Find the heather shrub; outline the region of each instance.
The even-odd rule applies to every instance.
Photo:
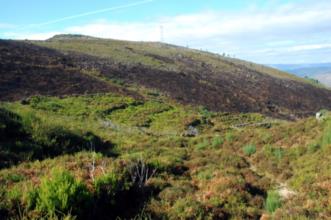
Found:
[[[205,215],[205,211],[203,205],[197,201],[192,198],[188,197],[178,199],[170,210],[169,215],[171,219],[203,219]]]

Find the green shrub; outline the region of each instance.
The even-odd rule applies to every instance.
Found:
[[[31,192],[29,196],[28,203],[37,210],[43,213],[51,216],[55,216],[70,213],[78,216],[82,214],[87,206],[91,198],[91,196],[86,186],[82,183],[76,180],[69,172],[59,169],[52,170],[51,177],[44,177],[41,182],[41,185],[36,190]]]
[[[243,152],[246,154],[244,155],[250,156],[256,153],[256,146],[252,144],[248,144],[250,145],[247,145],[243,147]]]
[[[219,136],[215,136],[212,141],[212,146],[213,148],[217,148],[218,147],[224,143],[224,140]]]
[[[268,212],[272,213],[277,209],[281,207],[281,198],[278,192],[276,191],[268,191],[267,196],[267,198],[265,204],[265,208]]]

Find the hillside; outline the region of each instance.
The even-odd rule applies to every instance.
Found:
[[[321,111],[321,118],[315,119],[315,112],[323,108],[331,109],[331,92],[308,81],[280,71],[244,61],[166,44],[107,40],[78,35],[60,35],[46,41],[0,41],[0,219],[175,219],[330,219],[331,177],[330,167],[331,143],[331,114],[326,110]],[[309,115],[314,117],[298,118]]]
[[[275,117],[291,119],[314,114],[318,110],[325,108],[331,108],[331,91],[316,86],[301,78],[266,67],[205,52],[159,43],[133,42],[100,39],[82,36],[60,35],[45,41],[26,42],[2,41],[2,51],[19,51],[16,58],[6,53],[1,52],[1,59],[5,61],[7,69],[1,68],[2,73],[13,77],[2,81],[2,88],[1,96],[3,100],[13,99],[14,90],[17,99],[26,97],[35,94],[45,94],[59,95],[76,93],[114,91],[114,82],[127,85],[116,85],[124,90],[133,85],[145,87],[156,90],[167,95],[180,103],[206,106],[209,110],[231,112],[256,112]],[[47,69],[42,76],[48,77],[46,72],[53,73],[60,72],[71,78],[63,77],[59,78],[68,80],[67,83],[55,80],[43,84],[59,82],[55,88],[62,88],[57,91],[52,86],[31,88],[28,93],[19,95],[20,84],[14,83],[12,88],[7,88],[10,81],[21,79],[22,75],[17,75],[22,67],[21,63],[30,66],[39,65],[40,59],[44,59],[43,69]],[[30,54],[34,54],[33,50],[43,54],[40,58],[30,59]],[[28,80],[20,80],[32,85],[37,84],[32,76]],[[97,81],[108,81],[108,85],[102,84],[93,84]],[[79,74],[81,82],[72,78]],[[94,78],[86,84],[83,79]],[[20,63],[13,63],[14,59],[21,60]],[[54,56],[62,58],[54,61]],[[71,88],[73,83],[79,88]],[[30,74],[36,74],[34,69]],[[21,88],[27,88],[22,83]]]
[[[28,43],[9,41],[0,41],[0,101],[7,101],[24,99],[34,95],[54,95],[58,96],[65,95],[97,93],[108,92],[112,92],[124,94],[130,94],[125,89],[112,85],[94,77],[82,73],[82,71],[76,68],[70,58],[59,52],[49,49],[35,46]]]

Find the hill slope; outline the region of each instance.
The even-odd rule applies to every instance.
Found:
[[[35,95],[43,95],[58,96],[72,94],[82,94],[111,92],[125,94],[132,94],[122,88],[112,85],[101,80],[83,73],[71,62],[70,58],[57,51],[21,42],[9,41],[0,41],[0,101],[7,101],[23,99]]]
[[[131,42],[99,39],[81,36],[61,35],[46,41],[31,42],[37,46],[22,42],[2,42],[4,49],[10,49],[10,45],[17,44],[21,47],[34,48],[49,53],[52,58],[55,53],[64,61],[57,68],[63,69],[62,74],[66,73],[69,69],[73,69],[87,77],[92,74],[94,78],[123,81],[131,85],[143,86],[157,90],[184,104],[202,105],[213,111],[240,112],[258,112],[275,117],[290,118],[312,114],[322,108],[331,108],[331,91],[317,87],[300,78],[269,68],[238,60],[199,51],[165,44],[155,43]],[[24,49],[19,53],[23,61],[33,66],[37,65],[41,60],[24,60],[24,57],[29,57],[32,52]],[[13,57],[1,52],[2,59],[11,62],[11,66],[21,67],[21,63],[13,63]],[[82,83],[81,91],[91,91],[86,86],[95,81],[91,80],[89,84]],[[100,89],[95,89],[94,92],[106,91],[107,85],[103,85]],[[18,73],[10,73],[10,69],[5,71],[12,76]],[[65,90],[60,90],[59,95],[63,94]],[[24,72],[31,74],[30,69]],[[1,97],[11,96],[6,94]],[[47,50],[43,47],[52,48]],[[4,82],[8,84],[8,80]]]

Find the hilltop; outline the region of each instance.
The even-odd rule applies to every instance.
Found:
[[[183,104],[200,105],[214,111],[233,112],[256,112],[275,117],[292,119],[313,114],[317,111],[324,108],[331,109],[331,91],[313,84],[309,81],[278,70],[240,60],[200,51],[156,42],[136,42],[102,39],[79,35],[59,35],[45,41],[29,41],[25,42],[11,41],[1,41],[1,51],[17,51],[16,58],[8,53],[1,53],[1,60],[5,61],[6,67],[1,69],[3,75],[10,75],[9,79],[2,80],[2,87],[1,96],[3,100],[13,99],[13,93],[17,95],[16,99],[27,97],[30,95],[39,94],[45,95],[49,94],[56,95],[111,91],[110,87],[121,88],[125,90],[133,85],[156,90]],[[35,84],[36,81],[28,83],[36,78],[21,80],[22,84],[14,83],[12,88],[5,88],[12,80],[20,80],[23,75],[17,75],[22,66],[33,66],[40,65],[55,77],[63,74],[69,77],[59,77],[64,80],[69,80],[68,83],[62,82],[52,87],[56,80],[49,80],[43,83],[48,88],[35,87],[21,95],[17,93],[22,87],[26,88],[24,83]],[[75,75],[80,75],[82,82],[75,82],[77,88],[68,89],[72,83],[69,78]],[[89,83],[84,83],[82,79],[94,77]],[[120,81],[126,85],[113,85]],[[62,58],[54,61],[54,56]],[[101,86],[97,89],[96,80]],[[14,58],[21,61],[14,63]],[[39,75],[49,79],[47,75]],[[35,59],[26,59],[31,56]],[[41,59],[46,60],[40,64]],[[66,74],[68,71],[74,74]],[[49,82],[51,86],[47,86]]]

